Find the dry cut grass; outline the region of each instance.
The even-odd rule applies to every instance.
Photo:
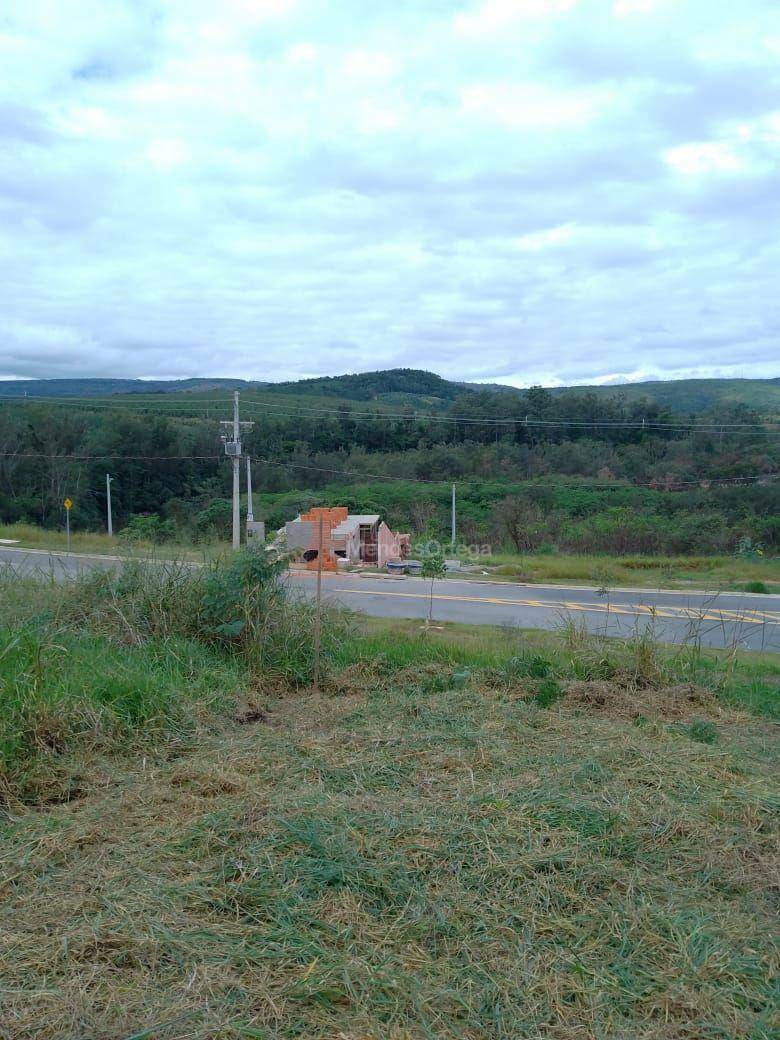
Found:
[[[357,660],[322,698],[304,694],[276,700],[193,751],[94,761],[78,800],[45,809],[18,809],[2,828],[0,939],[3,1040],[142,1040],[270,1038],[413,1040],[425,1038],[587,1040],[769,1040],[777,1035],[777,735],[770,723],[721,706],[695,687],[632,689],[624,683],[525,677],[496,684],[437,663],[393,672]]]

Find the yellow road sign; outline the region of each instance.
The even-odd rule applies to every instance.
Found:
[[[64,502],[64,506],[66,510],[70,510],[73,504],[70,498],[65,498]]]

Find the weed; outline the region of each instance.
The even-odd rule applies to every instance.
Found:
[[[681,732],[685,733],[691,740],[701,743],[708,744],[714,744],[717,740],[717,730],[714,724],[710,721],[699,719],[694,719],[689,725],[680,727]]]
[[[553,679],[544,679],[538,684],[536,692],[534,696],[534,701],[539,707],[546,708],[550,707],[565,695],[565,691],[561,688],[560,684]]]

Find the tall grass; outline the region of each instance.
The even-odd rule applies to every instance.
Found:
[[[85,625],[110,637],[140,645],[151,638],[163,640],[174,637],[193,638],[209,646],[226,649],[240,657],[253,674],[298,685],[308,683],[312,676],[314,607],[307,601],[291,594],[284,580],[284,561],[272,558],[261,548],[253,548],[195,569],[183,561],[127,562],[120,572],[94,572],[75,581],[61,598],[55,611],[58,625]],[[335,613],[326,612],[323,634],[326,653],[341,627]]]
[[[67,584],[22,582],[0,574],[0,765],[6,792],[29,792],[46,785],[45,767],[76,749],[165,745],[234,714],[239,701],[258,703],[281,692],[309,685],[312,676],[314,606],[292,595],[285,584],[280,563],[253,549],[199,569],[182,562],[127,562],[122,572],[92,572]],[[453,626],[423,634],[417,622],[350,621],[345,615],[327,610],[324,615],[322,646],[326,688],[337,693],[398,685],[441,689],[470,683],[546,697],[552,705],[571,682],[604,683],[636,696],[685,683],[701,686],[725,702],[776,718],[780,713],[780,665],[772,655],[703,652],[694,639],[682,648],[661,647],[647,630],[623,640],[595,637],[570,621],[559,634]],[[546,694],[537,684],[549,682]]]
[[[313,673],[313,605],[290,595],[282,579],[282,562],[270,560],[260,548],[199,569],[182,562],[126,563],[121,572],[91,572],[65,584],[20,582],[11,573],[0,577],[0,795],[30,796],[54,781],[45,777],[46,765],[72,750],[123,748],[182,739],[210,717],[213,721],[231,714],[240,700],[257,700],[257,690],[307,685]],[[322,643],[327,656],[345,625],[337,616],[325,610]]]
[[[81,757],[89,753],[135,749],[154,756],[160,748],[188,742],[208,721],[229,716],[250,693],[251,680],[239,663],[195,640],[179,638],[151,639],[140,646],[128,645],[89,631],[58,631],[44,625],[29,624],[23,629],[0,628],[0,799],[64,800],[71,796],[81,769],[67,758],[76,749]]]
[[[486,568],[497,579],[533,582],[604,584],[611,587],[638,586],[650,588],[665,587],[705,587],[752,591],[748,586],[752,582],[763,583],[767,592],[774,591],[780,584],[780,560],[766,557],[758,559],[729,556],[685,556],[582,554],[556,553],[498,554],[478,560],[480,568]]]

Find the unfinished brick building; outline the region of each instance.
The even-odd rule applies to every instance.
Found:
[[[407,558],[410,550],[410,535],[393,532],[377,514],[350,514],[346,507],[315,507],[285,525],[288,548],[302,549],[304,561],[312,570],[318,567],[320,525],[322,521],[322,566],[324,570],[336,571],[340,559],[352,564],[385,566],[387,562]]]

